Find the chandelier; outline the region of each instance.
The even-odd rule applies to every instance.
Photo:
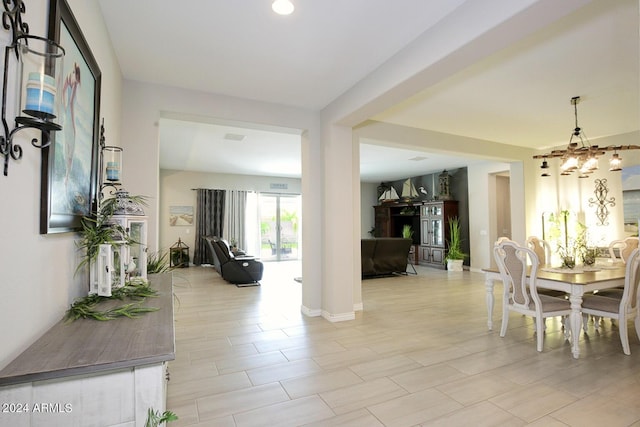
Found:
[[[560,169],[560,175],[566,176],[570,175],[574,172],[578,172],[578,178],[586,178],[598,168],[599,164],[599,157],[603,155],[607,152],[613,152],[612,156],[609,161],[609,171],[620,171],[622,168],[622,158],[619,156],[618,151],[640,149],[640,146],[634,145],[625,145],[600,147],[597,145],[591,145],[583,130],[579,127],[578,122],[577,105],[580,101],[580,96],[571,98],[571,103],[574,107],[575,123],[575,128],[571,135],[569,143],[566,149],[558,150],[553,150],[548,153],[533,156],[534,159],[542,159],[542,165],[539,167],[544,170],[541,176],[546,177],[551,176],[546,169],[549,169],[548,158],[560,158],[561,162]]]

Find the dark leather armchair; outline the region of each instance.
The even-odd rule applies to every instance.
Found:
[[[230,251],[228,244],[224,240],[214,236],[203,236],[207,244],[215,268],[221,275],[223,279],[238,286],[251,286],[260,285],[259,281],[262,279],[263,271],[263,263],[253,257],[244,255],[236,256]]]

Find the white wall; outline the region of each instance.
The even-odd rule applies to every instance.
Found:
[[[190,172],[171,170],[160,170],[159,222],[159,249],[165,251],[180,239],[190,248],[190,259],[193,259],[195,244],[196,223],[191,226],[169,226],[169,206],[193,206],[195,215],[197,198],[195,189],[201,188],[250,191],[268,193],[293,194],[301,194],[301,180],[292,178],[206,173]],[[287,184],[287,189],[270,190],[271,183]]]
[[[31,146],[28,132],[21,132],[15,136],[15,141],[23,146],[24,154],[22,160],[10,164],[8,177],[0,176],[0,193],[3,199],[0,209],[0,242],[0,286],[2,290],[0,301],[0,335],[2,342],[0,349],[0,368],[7,364],[61,318],[74,298],[85,294],[88,289],[88,277],[84,275],[73,276],[78,260],[75,244],[76,234],[39,235],[40,182],[40,151]],[[109,41],[96,0],[67,0],[103,73],[102,82],[101,115],[105,121],[110,144],[118,145],[117,137],[120,133],[121,76],[118,64]],[[31,34],[45,36],[47,32],[48,0],[30,0],[23,20],[29,24]],[[7,43],[9,35],[7,31],[0,31],[3,44]],[[9,104],[16,102],[9,98]]]

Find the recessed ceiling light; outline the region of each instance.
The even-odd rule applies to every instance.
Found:
[[[224,139],[228,140],[237,141],[242,141],[245,137],[245,135],[240,134],[228,133],[226,135],[225,133]]]
[[[272,3],[272,7],[273,11],[281,15],[287,15],[291,14],[294,10],[295,8],[293,4],[292,4],[290,0],[276,0]]]
[[[407,160],[414,161],[420,161],[425,160],[428,158],[426,157],[421,156],[417,156],[409,159]]]

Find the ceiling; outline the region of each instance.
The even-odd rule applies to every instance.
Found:
[[[124,78],[315,110],[323,108],[383,64],[437,22],[464,6],[465,0],[402,0],[402,7],[387,0],[292,0],[297,9],[287,18],[272,13],[269,0],[195,0],[180,8],[170,0],[99,0]],[[639,122],[638,93],[639,54],[638,0],[621,0],[614,2],[594,1],[530,36],[424,89],[371,119],[428,130],[527,147],[544,148],[566,143],[575,124],[570,97],[582,96],[579,111],[580,124],[590,139],[637,131]],[[250,123],[225,123],[210,119],[163,118],[160,122],[161,168],[300,177],[300,136],[293,130],[261,127]],[[381,141],[365,140],[361,147],[361,179],[372,182],[397,179],[463,166],[476,160],[387,146]]]

